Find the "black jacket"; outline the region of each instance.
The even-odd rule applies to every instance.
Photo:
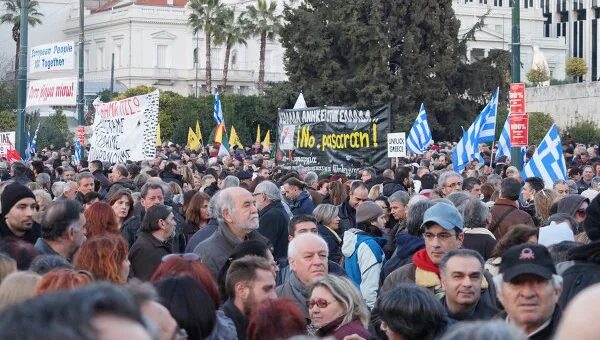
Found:
[[[216,219],[210,219],[207,225],[203,228],[199,230],[188,240],[185,251],[187,253],[192,253],[198,244],[209,238],[213,233],[217,230],[218,226]]]
[[[258,231],[270,241],[274,248],[274,258],[277,259],[287,257],[288,237],[288,231],[289,217],[283,205],[280,201],[274,201],[259,212],[259,227]]]
[[[234,304],[232,300],[228,299],[223,305],[221,309],[223,310],[224,314],[232,320],[235,325],[238,340],[245,340],[247,337],[247,330],[249,325],[249,321],[248,317],[241,312]]]
[[[499,313],[499,309],[495,306],[491,305],[485,301],[480,300],[474,307],[464,312],[458,313],[452,313],[449,309],[446,301],[446,297],[442,297],[441,301],[444,307],[449,318],[458,321],[492,320]]]
[[[343,236],[344,231],[351,229],[356,227],[356,210],[350,206],[348,198],[346,201],[339,206],[339,211],[338,215],[340,218],[338,234]]]
[[[534,334],[528,337],[529,340],[551,340],[559,324],[562,313],[560,308],[557,304],[552,315],[550,323],[545,327]],[[507,315],[506,312],[502,312],[495,318],[506,320]]]
[[[169,171],[162,171],[159,176],[166,183],[174,182],[178,184],[181,187],[183,187],[182,178],[182,176]]]
[[[125,189],[132,191],[132,192],[136,190],[136,187],[132,180],[127,178],[118,181],[111,184],[106,195],[106,198],[110,198],[113,194],[120,190]]]
[[[137,238],[137,233],[141,226],[141,219],[135,215],[131,215],[128,219],[124,221],[121,227],[121,234],[128,244],[129,248],[131,248]]]
[[[106,191],[111,184],[110,181],[102,171],[98,170],[97,170],[92,173],[95,181],[95,188],[97,192]]]
[[[160,265],[163,256],[172,253],[171,245],[169,241],[164,242],[157,239],[149,233],[141,232],[129,252],[129,258],[131,265],[131,269],[133,276],[143,281],[148,281],[156,269]]]
[[[320,223],[318,226],[318,233],[327,243],[329,251],[329,260],[339,264],[341,259],[343,256],[341,249],[342,242],[342,238],[338,236],[336,232],[329,229]]]
[[[0,214],[0,239],[5,238],[11,237],[23,240],[34,245],[39,237],[41,237],[41,228],[40,224],[39,224],[34,221],[30,229],[26,231],[24,235],[21,237],[16,236],[9,228],[6,223],[5,216]]]
[[[585,245],[582,245],[569,251],[569,259],[575,262],[571,266],[562,273],[563,281],[563,289],[559,301],[559,305],[564,309],[574,296],[587,287],[600,282],[600,240]]]

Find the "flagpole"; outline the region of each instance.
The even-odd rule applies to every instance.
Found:
[[[495,141],[496,140],[492,141],[492,145],[490,157],[490,167],[492,167],[493,161],[494,151],[493,151],[494,149]]]

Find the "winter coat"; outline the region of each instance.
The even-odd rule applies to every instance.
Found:
[[[424,241],[422,237],[417,237],[404,232],[396,234],[395,238],[396,242],[396,248],[391,258],[385,263],[382,274],[381,282],[383,282],[390,273],[396,269],[412,261],[412,257],[415,252],[425,247]]]
[[[449,309],[446,301],[446,297],[444,297],[440,300],[444,307],[449,318],[458,321],[467,321],[486,320],[490,320],[494,318],[500,311],[495,305],[491,305],[485,301],[479,300],[476,305],[469,309],[469,310],[458,313],[452,313]]]
[[[494,205],[490,210],[492,217],[492,221],[489,228],[497,240],[501,239],[512,226],[518,224],[526,224],[535,227],[535,225],[530,215],[526,212],[518,209],[518,204],[516,201],[500,198],[495,201]]]
[[[559,305],[564,308],[578,293],[589,286],[600,282],[600,240],[588,244],[577,247],[569,251],[569,260],[574,261],[562,274],[563,280],[563,289],[559,301]]]
[[[289,281],[292,274],[292,272],[287,258],[281,258],[278,263],[280,269],[277,273],[276,280],[276,285],[279,286],[284,284]],[[331,274],[344,277],[348,277],[345,271],[339,264],[329,260],[328,263],[328,274]]]
[[[495,247],[497,242],[494,236],[488,229],[484,228],[464,228],[464,239],[462,244],[463,248],[475,250],[486,260],[490,257],[492,252]]]
[[[37,239],[41,237],[41,225],[34,221],[33,221],[30,229],[25,232],[23,236],[20,237],[15,235],[9,228],[6,223],[6,219],[5,216],[0,214],[0,239],[11,237],[16,238],[29,243],[33,245],[36,243]]]
[[[560,307],[557,304],[552,315],[549,323],[544,327],[536,332],[535,334],[528,336],[527,340],[550,340],[554,338],[554,334],[558,327],[562,314]],[[507,319],[507,312],[502,312],[497,315],[496,319],[505,320]]]
[[[198,244],[209,238],[217,229],[218,225],[216,219],[210,219],[207,225],[203,228],[194,233],[194,235],[188,240],[185,251],[187,253],[192,253]]]
[[[110,198],[113,194],[120,190],[125,189],[127,189],[133,192],[137,189],[135,185],[131,179],[125,178],[113,183],[112,183],[108,189],[108,193],[106,194],[106,198]]]
[[[232,320],[225,314],[223,310],[218,310],[216,313],[216,320],[215,325],[209,337],[206,338],[206,340],[234,340],[238,339],[237,335],[236,326]]]
[[[241,312],[234,304],[232,300],[228,299],[222,306],[222,310],[225,316],[231,320],[235,326],[235,331],[237,335],[237,340],[243,340],[247,339],[247,330],[249,325],[249,321],[248,317]]]
[[[322,338],[327,338],[332,337],[336,340],[342,340],[346,337],[355,334],[365,339],[369,339],[370,335],[369,331],[363,326],[359,319],[355,319],[347,323],[342,324],[345,314],[329,323],[318,329],[316,335]]]
[[[322,224],[318,224],[318,234],[327,242],[329,253],[329,260],[339,264],[343,256],[341,248],[342,244],[342,240],[339,236],[335,230],[332,230]]]
[[[111,184],[111,182],[101,170],[97,170],[92,173],[95,181],[95,187],[97,192],[106,191]]]
[[[177,184],[181,187],[183,187],[182,176],[169,171],[162,171],[159,176],[163,181],[163,182],[168,183],[173,182]]]
[[[339,210],[338,215],[340,219],[338,233],[342,235],[347,230],[352,228],[356,228],[356,212],[355,208],[351,207],[349,203],[348,198],[345,202],[338,206]]]
[[[578,194],[570,194],[560,199],[557,203],[557,213],[564,213],[568,214],[573,217],[574,217],[577,211],[583,202],[586,201],[590,203],[587,198]]]
[[[349,277],[359,288],[362,296],[370,310],[374,305],[378,294],[380,273],[385,261],[385,255],[383,249],[386,241],[382,238],[376,237],[357,229],[351,229],[344,232],[342,251],[345,258],[344,267]]]
[[[402,185],[396,182],[391,181],[389,182],[384,183],[383,188],[382,194],[387,197],[391,196],[394,193],[398,191],[407,191],[405,187]]]
[[[141,219],[135,215],[131,215],[128,219],[123,222],[121,228],[121,234],[128,244],[130,249],[137,237],[137,233],[141,226]]]
[[[288,237],[288,225],[290,220],[281,202],[279,201],[273,201],[259,212],[259,232],[270,241],[274,249],[273,255],[275,259],[283,258],[287,257]]]
[[[167,255],[172,253],[171,244],[169,241],[162,241],[157,239],[149,233],[145,232],[141,232],[131,248],[129,252],[129,258],[131,265],[131,269],[133,276],[143,281],[148,281],[156,269],[160,265],[163,256]]]
[[[294,216],[306,214],[307,215],[311,215],[315,207],[310,197],[310,195],[307,191],[303,191],[296,199],[290,202],[289,206],[293,215]]]

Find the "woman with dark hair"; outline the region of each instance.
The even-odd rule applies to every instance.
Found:
[[[116,217],[119,230],[123,233],[127,224],[133,223],[137,224],[139,220],[133,213],[133,198],[131,194],[128,190],[120,190],[110,196],[107,203],[111,206]]]
[[[536,244],[538,243],[538,237],[539,229],[530,225],[518,224],[511,227],[505,235],[497,242],[495,247],[491,254],[490,258],[485,262],[485,269],[489,271],[492,275],[496,275],[499,273],[500,265],[502,261],[502,256],[506,250],[513,246],[525,243]]]
[[[208,222],[210,219],[208,208],[208,204],[210,199],[209,195],[203,192],[197,192],[191,199],[189,203],[185,212],[185,218],[187,223],[190,227],[189,230],[184,230],[184,234],[187,240],[192,237],[194,233],[203,228],[207,226]]]
[[[379,286],[379,278],[385,258],[385,254],[383,248],[386,242],[382,235],[381,229],[385,227],[385,214],[382,208],[374,202],[367,201],[360,204],[356,209],[356,217],[357,229],[353,228],[344,232],[342,248],[342,252],[345,257],[344,266],[348,275],[353,282],[360,287],[361,293],[369,308],[373,307],[376,299]]]
[[[324,199],[323,203],[326,203],[338,206],[345,202],[348,196],[346,186],[338,181],[331,181],[328,186],[328,196]]]
[[[160,264],[163,257],[173,252],[171,246],[171,240],[175,234],[176,228],[175,218],[171,207],[162,204],[158,204],[149,208],[146,213],[136,240],[130,250],[129,258],[131,262],[131,269],[134,276],[143,281],[149,280],[155,270]]]
[[[219,272],[217,282],[219,287],[219,291],[221,295],[222,301],[226,301],[228,297],[227,291],[225,285],[227,276],[227,272],[232,262],[245,256],[250,255],[260,256],[268,260],[271,264],[274,277],[276,277],[279,270],[279,268],[275,260],[271,250],[267,244],[259,240],[246,240],[235,247],[227,260]]]
[[[169,311],[180,327],[184,329],[188,335],[188,339],[204,339],[210,337],[216,322],[216,308],[203,286],[190,277],[186,276],[179,276],[165,279],[154,284],[163,304]]]
[[[380,328],[390,340],[432,340],[438,338],[446,329],[448,322],[446,318],[444,308],[431,292],[424,288],[411,284],[400,284],[398,287],[380,296],[377,303],[379,314]]]
[[[87,233],[86,236],[90,238],[108,233],[113,234],[120,234],[117,218],[113,209],[109,204],[102,202],[96,202],[88,209],[84,213],[86,220],[85,228]]]
[[[277,339],[287,339],[297,335],[302,335],[306,333],[306,323],[303,314],[294,302],[286,299],[269,299],[264,301],[254,308],[249,319],[248,334],[248,340]]]
[[[126,241],[119,235],[107,234],[88,239],[82,245],[76,254],[74,260],[75,269],[89,271],[96,280],[112,282],[118,284],[124,284],[127,280],[129,273],[130,263],[127,257],[128,254]]]

